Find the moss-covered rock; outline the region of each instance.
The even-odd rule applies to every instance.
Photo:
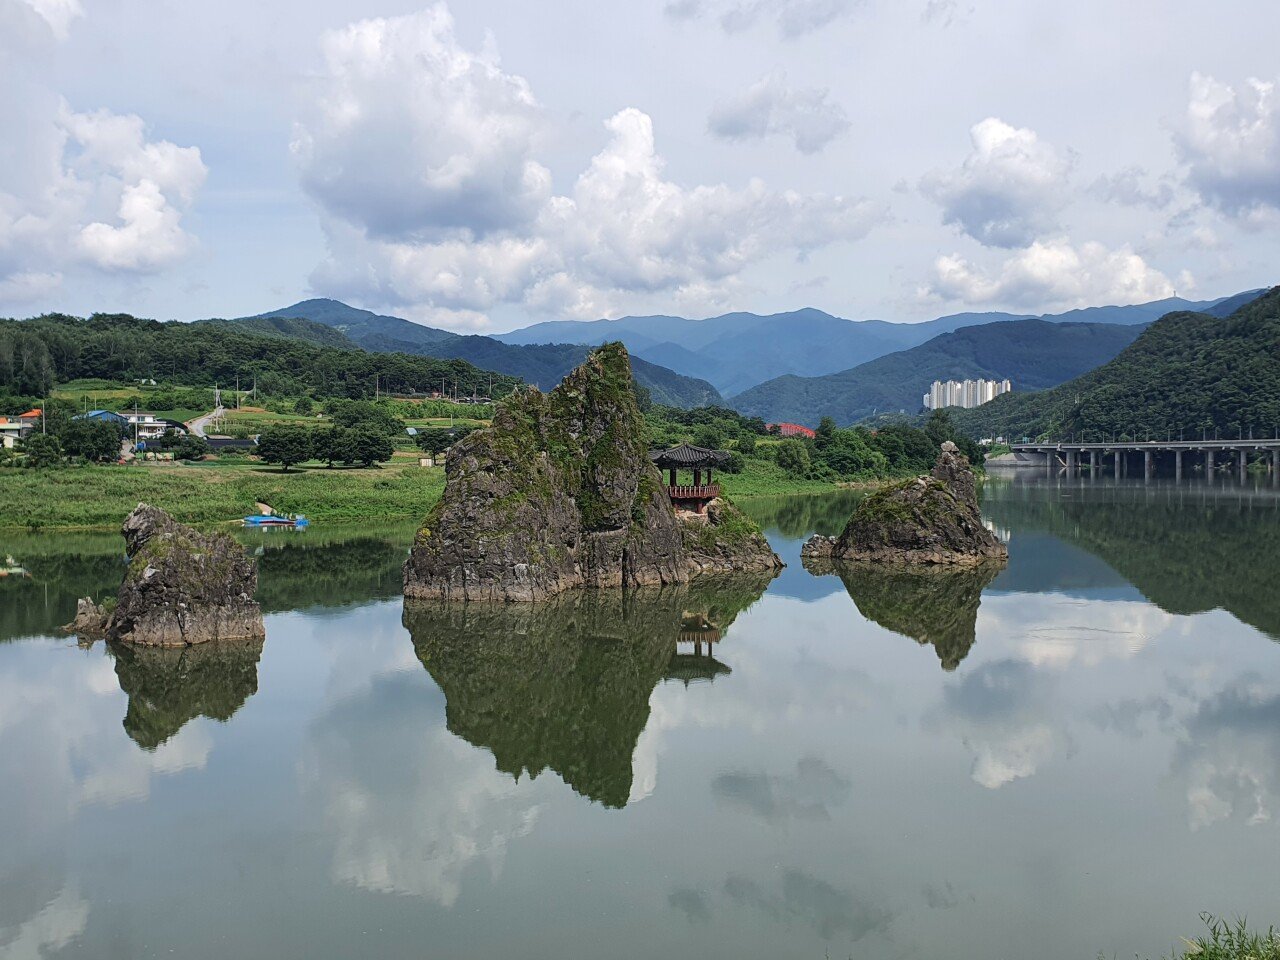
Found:
[[[226,534],[203,534],[177,522],[162,510],[142,503],[125,519],[122,529],[129,561],[114,608],[107,605],[96,609],[106,620],[97,631],[89,621],[92,606],[81,605],[76,621],[68,628],[89,638],[99,634],[115,642],[162,647],[182,647],[211,641],[259,638],[265,636],[260,608],[253,598],[257,584],[257,566],[240,545]]]
[[[440,502],[421,527],[403,573],[405,597],[526,601],[542,600],[574,587],[630,587],[681,583],[710,565],[690,560],[685,530],[649,457],[649,434],[633,393],[629,356],[621,343],[603,345],[547,395],[533,389],[517,392],[498,407],[491,428],[470,434],[451,449],[446,460],[446,489]],[[741,565],[734,566],[727,546],[719,569],[759,568],[764,550],[773,565],[778,564],[762,539],[753,543],[740,540]]]
[[[803,547],[805,559],[856,560],[908,563],[972,565],[1007,561],[1007,549],[982,523],[971,466],[953,443],[946,442],[932,473],[879,490],[861,500],[842,533],[837,538],[815,536]]]

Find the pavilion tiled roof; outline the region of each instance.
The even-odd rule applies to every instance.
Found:
[[[729,458],[729,454],[724,451],[709,449],[684,443],[666,450],[652,452],[649,457],[661,469],[697,469],[722,466]]]

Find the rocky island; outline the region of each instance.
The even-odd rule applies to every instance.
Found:
[[[203,534],[173,520],[165,511],[141,502],[125,520],[122,528],[129,563],[115,603],[96,605],[87,599],[79,601],[76,618],[66,629],[84,637],[152,647],[183,647],[212,641],[258,639],[265,636],[260,608],[253,598],[257,585],[257,565],[232,538],[224,534]]]
[[[422,524],[404,569],[404,595],[412,599],[540,601],[572,588],[611,588],[684,583],[700,573],[775,570],[782,565],[757,528],[725,498],[714,499],[701,514],[677,510],[650,455],[648,430],[634,396],[629,355],[620,343],[604,344],[548,394],[533,388],[513,394],[499,406],[491,427],[468,435],[447,453],[445,494]]]
[[[801,554],[806,561],[865,561],[904,564],[936,564],[971,566],[1007,560],[1007,547],[982,525],[973,472],[968,461],[949,440],[943,446],[932,472],[872,493],[859,504],[839,537],[813,536],[805,545]]]

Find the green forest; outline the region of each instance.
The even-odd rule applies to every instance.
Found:
[[[1172,312],[1151,325],[1136,341],[1103,366],[1055,388],[1037,393],[1016,393],[1003,396],[975,409],[953,412],[957,427],[969,436],[1044,439],[1067,438],[1133,440],[1214,437],[1269,437],[1280,435],[1280,290],[1279,286],[1223,319],[1197,312]]]
[[[149,379],[177,385],[195,386],[255,384],[259,395],[370,398],[379,392],[410,393],[444,389],[462,396],[503,396],[518,384],[518,378],[483,371],[465,361],[324,346],[285,336],[247,332],[229,325],[162,322],[125,315],[96,314],[86,319],[54,314],[23,321],[0,320],[0,396],[43,398],[56,383],[91,378],[125,382]]]

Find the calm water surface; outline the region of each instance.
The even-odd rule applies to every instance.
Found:
[[[630,596],[572,597],[537,607],[401,608],[398,577],[411,529],[258,536],[267,642],[186,652],[83,649],[57,632],[81,595],[111,592],[122,574],[114,535],[0,536],[0,691],[0,958],[782,958],[1083,958],[1161,954],[1208,909],[1280,922],[1280,561],[1280,501],[1270,489],[1045,481],[1037,478],[989,483],[983,511],[1010,546],[1010,565],[999,574],[806,573],[798,548],[811,531],[836,532],[852,507],[851,495],[751,503],[789,567],[781,576]]]

